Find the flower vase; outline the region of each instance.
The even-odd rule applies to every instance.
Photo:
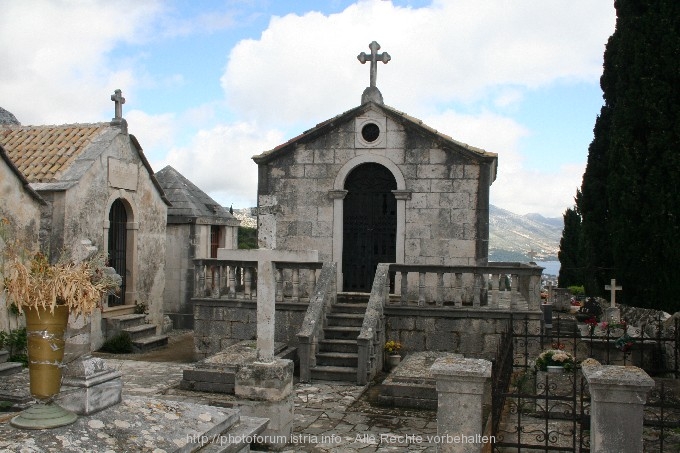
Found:
[[[389,354],[387,358],[387,364],[388,368],[390,371],[397,367],[399,364],[401,360],[401,356],[397,354]]]
[[[52,400],[60,392],[62,375],[62,365],[65,345],[64,336],[69,314],[68,306],[56,306],[52,314],[49,309],[26,309],[26,325],[28,349],[30,394],[37,400],[36,404],[12,419],[10,423],[15,427],[29,429],[38,429],[53,428],[70,424],[76,421],[77,416],[55,404]]]

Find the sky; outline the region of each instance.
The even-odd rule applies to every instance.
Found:
[[[138,139],[155,172],[169,164],[224,206],[239,208],[256,206],[257,167],[250,157],[267,151],[321,122],[360,105],[363,90],[369,83],[369,66],[356,60],[374,39],[393,59],[378,67],[377,84],[387,104],[458,140],[498,154],[498,176],[491,188],[491,204],[518,214],[536,213],[559,218],[572,205],[582,178],[595,121],[603,102],[599,84],[606,42],[616,26],[613,0],[207,0],[0,0],[0,106],[13,113],[23,125],[108,122],[114,115],[113,91],[120,88],[126,100],[122,110],[130,132]]]

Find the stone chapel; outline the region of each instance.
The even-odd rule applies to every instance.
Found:
[[[122,105],[125,101],[118,89],[111,98],[115,103],[115,116],[110,122],[41,126],[22,126],[13,116],[5,115],[0,127],[0,144],[3,149],[2,214],[32,237],[37,250],[38,244],[55,258],[59,253],[87,245],[109,254],[110,264],[124,278],[120,297],[110,296],[101,309],[92,314],[90,348],[99,349],[116,318],[133,315],[138,304],[147,306],[152,338],[162,323],[167,210],[170,204],[157,181],[137,139],[127,131],[127,123],[122,116]],[[14,166],[14,187],[24,191],[6,198],[6,180],[7,166],[11,174]]]
[[[467,145],[429,127],[419,120],[384,104],[382,96],[376,85],[377,63],[390,61],[389,53],[378,53],[380,46],[374,42],[370,44],[371,54],[361,53],[358,57],[361,63],[370,62],[370,85],[364,92],[359,106],[323,122],[273,149],[253,157],[258,166],[258,231],[260,246],[274,249],[319,250],[319,260],[338,262],[338,292],[370,292],[377,263],[389,263],[458,266],[480,266],[488,263],[489,213],[490,186],[496,178],[497,154]]]

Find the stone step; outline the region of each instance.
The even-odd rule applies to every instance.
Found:
[[[6,362],[9,358],[9,353],[8,351],[3,349],[4,350],[0,350],[0,363],[2,363]]]
[[[350,382],[357,382],[357,368],[355,367],[320,366],[315,367],[311,368],[311,375],[313,380],[339,381]]]
[[[341,292],[337,294],[336,303],[358,303],[366,305],[370,297],[370,293],[357,293],[345,292]]]
[[[264,431],[269,423],[269,419],[254,417],[248,417],[241,415],[239,421],[227,430],[197,451],[200,453],[246,453],[250,451],[249,445],[242,440],[256,436]],[[241,442],[228,443],[230,437],[233,439],[241,439]]]
[[[155,336],[157,329],[155,325],[151,324],[142,324],[125,328],[122,330],[128,333],[133,341],[139,339],[147,337]]]
[[[154,336],[141,338],[133,341],[133,353],[140,353],[145,352],[165,346],[168,344],[168,336],[164,335],[156,335]]]
[[[356,340],[323,339],[319,341],[319,352],[355,353],[359,352],[358,351],[358,346]]]
[[[362,314],[362,315],[366,312],[367,304],[350,303],[336,303],[331,306],[331,314],[339,313]]]
[[[8,361],[0,363],[0,376],[6,376],[14,374],[21,372],[23,367],[21,363],[17,362],[6,362]]]
[[[358,353],[328,352],[319,352],[316,356],[316,362],[318,366],[327,366],[350,367],[357,367],[358,359]]]
[[[327,315],[327,326],[361,327],[364,319],[364,314],[354,313],[332,313]]]
[[[113,337],[123,330],[129,328],[145,324],[146,315],[142,314],[128,314],[107,318],[106,321],[106,336],[108,340]]]
[[[335,339],[356,340],[361,330],[360,327],[327,326],[329,327],[324,328],[324,339]]]

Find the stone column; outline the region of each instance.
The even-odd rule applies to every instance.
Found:
[[[486,382],[491,376],[491,362],[483,359],[447,358],[437,359],[430,370],[435,379],[438,394],[437,433],[438,438],[437,453],[476,453],[481,452],[486,442],[483,435],[484,423],[482,411]]]
[[[647,394],[654,385],[654,381],[640,368],[634,367],[596,365],[596,366],[583,366],[582,371],[588,383],[591,396],[591,406],[590,451],[594,453],[643,452],[643,444],[642,440],[644,409]]]

